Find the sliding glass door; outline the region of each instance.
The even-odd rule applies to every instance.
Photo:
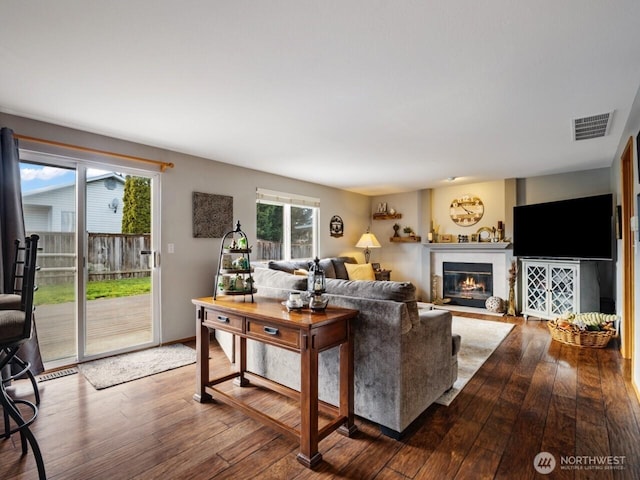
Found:
[[[38,234],[40,238],[37,262],[40,269],[36,275],[37,288],[34,297],[36,325],[40,347],[44,362],[77,358],[77,316],[77,238],[76,223],[77,171],[71,166],[62,166],[29,164],[22,162],[21,167],[22,190],[26,235]]]
[[[88,356],[100,355],[154,342],[154,333],[152,318],[152,274],[153,266],[151,223],[151,177],[127,175],[111,171],[93,172],[94,176],[87,177],[86,188],[86,267],[84,352]]]
[[[153,230],[154,198],[159,178],[144,172],[110,168],[76,159],[21,152],[23,200],[27,233],[37,233],[43,238],[39,255],[40,271],[37,276],[38,290],[35,295],[38,336],[44,362],[50,367],[105,356],[159,343],[159,319],[154,306],[159,304],[156,286],[159,274]]]

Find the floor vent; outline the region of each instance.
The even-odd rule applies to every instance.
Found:
[[[78,372],[77,368],[71,368],[55,371],[49,373],[43,374],[38,376],[38,382],[42,382],[75,374],[79,373]]]
[[[613,112],[614,111],[606,113],[587,117],[579,118],[573,120],[573,137],[575,141],[595,138],[602,137],[608,134]]]

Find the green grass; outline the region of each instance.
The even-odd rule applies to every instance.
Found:
[[[87,299],[92,300],[100,298],[114,298],[149,293],[151,290],[151,280],[149,276],[142,278],[133,278],[114,280],[92,281],[87,283]],[[35,294],[34,303],[38,305],[55,304],[75,301],[75,288],[72,283],[57,285],[44,285],[39,287]]]

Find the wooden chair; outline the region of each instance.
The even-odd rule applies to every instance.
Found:
[[[21,272],[20,308],[0,310],[0,371],[15,361],[18,350],[31,336],[33,316],[33,301],[35,286],[35,279],[38,236],[33,235],[25,239],[24,256]],[[14,399],[7,393],[6,386],[7,382],[3,380],[0,384],[0,404],[3,409],[5,417],[5,438],[16,432],[20,433],[23,456],[27,453],[29,443],[33,451],[40,479],[46,479],[45,469],[39,445],[29,427],[37,417],[38,407],[32,402],[21,399]],[[23,405],[30,409],[32,414],[29,418],[25,419],[17,405]],[[17,425],[11,430],[8,420],[9,416]],[[36,392],[38,387],[34,384]]]

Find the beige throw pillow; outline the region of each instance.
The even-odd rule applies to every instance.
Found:
[[[375,275],[371,264],[368,263],[364,264],[353,264],[345,263],[344,265],[347,270],[349,280],[375,280]]]

